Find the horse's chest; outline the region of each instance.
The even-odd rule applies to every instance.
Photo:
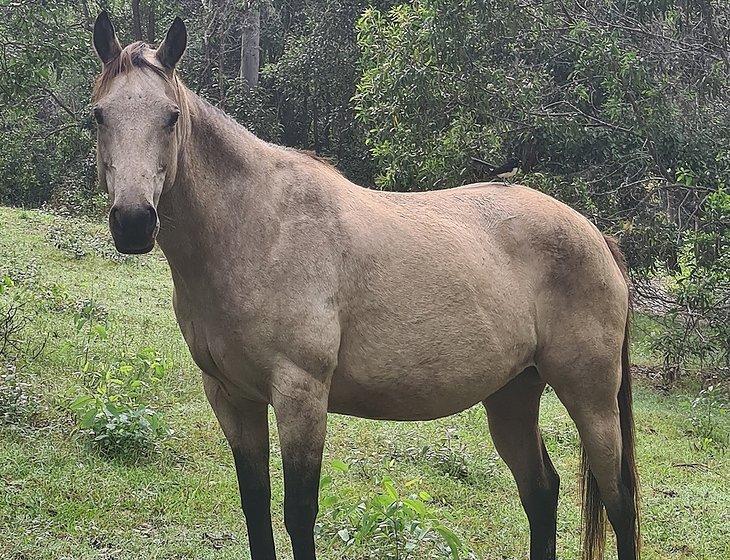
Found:
[[[175,303],[175,311],[181,331],[194,361],[203,372],[219,381],[226,392],[249,400],[268,401],[270,384],[265,373],[267,369],[258,357],[258,352],[250,350],[260,347],[255,340],[255,336],[236,325],[210,317],[208,313],[197,310],[192,302],[183,300],[176,294]]]

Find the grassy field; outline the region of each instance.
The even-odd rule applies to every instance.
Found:
[[[103,227],[38,212],[0,208],[0,277],[8,273],[31,301],[26,308],[32,320],[22,334],[31,343],[18,361],[18,378],[27,399],[0,424],[0,559],[129,558],[249,559],[231,455],[203,394],[198,372],[188,355],[172,313],[170,276],[161,252],[124,260],[116,258]],[[496,455],[487,430],[484,410],[478,407],[453,417],[426,423],[375,422],[331,415],[323,473],[334,480],[324,491],[318,545],[320,559],[387,559],[388,541],[382,538],[350,546],[343,542],[335,504],[355,504],[378,494],[385,476],[403,496],[421,492],[436,520],[454,530],[479,559],[525,559],[528,542],[528,528],[509,471]],[[639,380],[635,395],[642,496],[645,559],[730,559],[730,464],[721,442],[730,428],[727,415],[702,420],[704,412],[691,406],[697,390],[689,388],[661,391]],[[139,457],[110,457],[98,452],[78,425],[70,404],[87,386],[79,365],[91,354],[107,362],[149,346],[174,365],[167,368],[161,380],[143,394],[148,405],[161,412],[173,433],[152,453]],[[579,548],[579,504],[576,481],[579,443],[572,423],[552,392],[544,396],[541,423],[549,451],[562,478],[558,528],[559,558],[577,559]],[[275,429],[272,433],[272,473],[274,527],[280,559],[291,558],[282,518],[282,474]],[[104,336],[92,340],[74,326],[80,308],[90,301],[103,312]],[[401,551],[398,557],[417,560],[440,557],[417,549],[409,555]],[[652,360],[638,338],[639,361]],[[697,429],[698,420],[708,425],[714,438]],[[45,340],[45,346],[36,358],[26,356]]]

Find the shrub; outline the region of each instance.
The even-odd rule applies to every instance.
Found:
[[[94,445],[105,454],[112,456],[142,455],[150,451],[171,432],[166,428],[161,414],[146,406],[133,407],[127,403],[118,403],[113,399],[89,395],[78,398],[69,406],[80,418],[78,427],[89,435]]]
[[[31,325],[32,317],[30,296],[23,290],[18,288],[9,275],[0,276],[0,425],[17,426],[22,425],[31,415],[35,408],[33,400],[29,396],[27,390],[28,385],[21,380],[20,370],[27,361],[38,356],[43,349],[43,345],[36,345],[27,337],[27,328]]]
[[[28,301],[22,292],[14,291],[15,283],[9,275],[4,275],[0,280],[0,359],[6,362],[15,363],[21,355],[25,340],[22,334],[30,322],[30,318],[27,312]]]
[[[390,456],[394,459],[401,459],[411,462],[417,462],[429,465],[442,474],[458,480],[466,481],[471,479],[470,465],[472,459],[464,444],[458,442],[458,436],[453,429],[449,429],[440,444],[436,445],[411,446],[403,450],[393,449]]]
[[[0,373],[0,426],[17,426],[23,424],[26,419],[31,415],[34,408],[33,403],[29,397],[27,391],[27,384],[22,382],[18,375],[15,365],[11,363],[5,363],[0,366],[4,368]]]
[[[93,444],[108,455],[144,454],[148,452],[171,433],[165,425],[162,414],[142,402],[147,389],[161,379],[171,365],[151,348],[144,348],[132,356],[125,357],[112,364],[86,362],[81,372],[88,391],[70,403],[70,409],[78,416],[78,428],[89,435]],[[97,324],[94,331],[98,336],[106,336],[102,326]]]
[[[144,347],[132,354],[126,354],[110,363],[90,352],[94,344],[108,339],[108,321],[106,311],[91,300],[80,304],[74,318],[74,326],[77,332],[84,335],[83,345],[78,348],[79,375],[85,387],[84,393],[70,403],[69,409],[77,415],[79,431],[88,435],[92,444],[105,454],[114,456],[129,455],[142,455],[150,452],[171,433],[164,423],[163,415],[144,403],[150,387],[159,382],[171,367],[171,362],[152,348]]]
[[[329,537],[341,542],[347,548],[359,548],[367,543],[367,551],[358,553],[358,557],[382,560],[395,560],[449,558],[455,559],[474,557],[452,529],[444,524],[432,507],[433,498],[426,491],[418,491],[414,487],[418,480],[405,483],[410,493],[403,497],[397,489],[393,480],[386,476],[379,481],[379,490],[375,495],[352,502],[343,498],[337,493],[332,476],[323,476],[320,486],[320,500],[322,511],[315,532],[320,538]],[[344,462],[335,460],[332,465],[335,470],[344,473],[350,469]]]
[[[700,391],[698,395],[692,402],[692,413],[690,418],[693,429],[693,435],[698,438],[697,447],[705,450],[713,448],[725,449],[728,444],[728,435],[723,428],[723,419],[727,413],[730,402],[727,392],[717,385],[711,384]]]

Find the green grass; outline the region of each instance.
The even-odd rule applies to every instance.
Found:
[[[0,559],[181,558],[249,559],[231,456],[202,391],[199,375],[188,354],[171,311],[171,280],[161,252],[116,263],[102,226],[69,220],[38,212],[0,208],[0,273],[9,272],[37,299],[28,336],[37,342],[47,339],[43,353],[20,369],[34,412],[14,425],[0,426]],[[390,476],[402,491],[424,490],[433,496],[432,507],[443,522],[456,531],[481,559],[526,558],[528,529],[511,476],[493,449],[482,408],[475,408],[453,417],[425,423],[376,422],[331,415],[323,470],[335,478],[334,491],[346,501],[374,495],[383,476]],[[643,533],[646,559],[717,559],[730,557],[730,465],[723,447],[701,440],[691,426],[693,391],[659,392],[640,382],[635,393],[639,466],[643,488]],[[76,302],[91,299],[109,311],[109,339],[92,343],[90,351],[111,361],[125,350],[149,345],[172,359],[176,366],[147,395],[149,405],[163,412],[174,434],[155,454],[137,459],[110,459],[97,453],[77,429],[67,404],[82,391],[84,381],[77,371],[84,340],[72,327]],[[558,529],[559,557],[567,559],[579,558],[579,503],[577,491],[578,438],[570,419],[551,391],[544,396],[541,421],[547,445],[562,479]],[[283,523],[281,462],[274,429],[272,436],[272,473],[274,529],[280,558],[291,558]],[[335,538],[323,537],[318,543],[320,559],[368,558],[367,546],[348,550]],[[456,477],[421,449],[426,446],[448,450],[466,469]],[[720,416],[715,429],[727,442],[728,418]],[[340,473],[331,466],[335,458],[352,465],[348,473]],[[637,342],[644,360],[651,355]]]

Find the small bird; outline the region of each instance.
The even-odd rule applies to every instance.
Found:
[[[478,164],[481,168],[485,170],[488,177],[496,177],[502,179],[508,180],[516,175],[519,170],[520,161],[515,158],[509,160],[503,164],[498,166],[492,164],[475,157],[472,157],[472,162]]]
[[[511,169],[501,173],[498,173],[496,176],[503,179],[509,179],[513,177],[518,173],[519,167],[516,165]]]

